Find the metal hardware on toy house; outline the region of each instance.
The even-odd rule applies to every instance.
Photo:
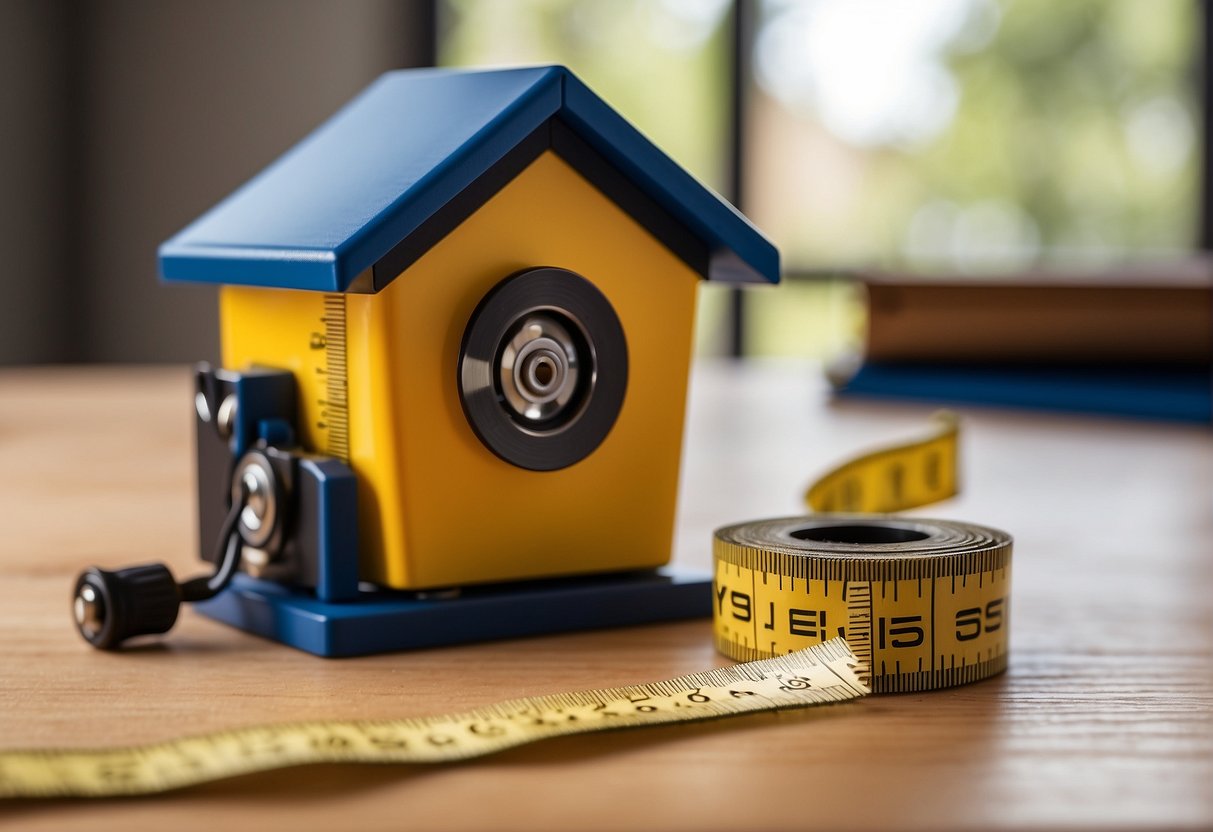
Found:
[[[82,576],[75,601],[81,632],[98,646],[113,646],[129,635],[168,630],[180,600],[195,600],[212,617],[315,653],[334,656],[710,614],[710,577],[669,573],[697,281],[778,282],[778,252],[741,215],[670,160],[563,67],[490,71],[413,70],[388,73],[271,166],[161,247],[160,264],[165,280],[219,283],[223,369],[199,368],[196,401],[201,550],[217,575],[177,585],[163,568],[151,578],[92,570]],[[142,613],[137,587],[150,579],[164,598]]]

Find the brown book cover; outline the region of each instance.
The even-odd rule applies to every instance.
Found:
[[[1213,354],[1213,264],[1204,259],[1088,274],[1042,272],[977,278],[936,278],[878,273],[863,275],[867,291],[869,315],[865,360],[872,362],[1089,364],[1093,363],[1182,364],[1210,364]]]

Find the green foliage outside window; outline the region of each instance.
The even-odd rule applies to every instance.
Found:
[[[779,247],[791,274],[871,267],[965,274],[1032,268],[1042,263],[1089,268],[1136,259],[1156,259],[1191,251],[1197,235],[1199,121],[1197,107],[1198,10],[1193,0],[766,0],[754,4],[753,76],[748,89],[744,208]],[[727,0],[446,0],[442,22],[440,61],[451,66],[563,62],[672,156],[710,186],[720,191],[727,163],[730,53]],[[840,285],[827,283],[751,293],[746,307],[755,354],[821,354],[856,333],[855,297]],[[700,350],[718,352],[724,325],[724,294],[707,286],[701,303]]]

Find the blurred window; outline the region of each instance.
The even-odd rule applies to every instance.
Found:
[[[791,269],[875,265],[923,270],[967,272],[1024,268],[1042,262],[1087,266],[1193,249],[1198,221],[1197,9],[1191,0],[917,0],[767,0],[759,5],[748,113],[746,212],[776,239]]]
[[[752,354],[823,354],[856,335],[860,316],[845,283],[797,283],[797,278],[863,267],[975,274],[1048,264],[1083,268],[1192,252],[1198,236],[1200,147],[1197,74],[1200,15],[1192,0],[742,0],[751,15],[750,72],[741,116],[744,211],[779,245],[792,287],[745,294],[746,351]],[[714,189],[727,191],[732,70],[731,0],[445,0],[440,7],[439,63],[455,66],[553,62],[566,64],[668,153]],[[699,350],[719,353],[727,340],[730,294],[707,285],[701,295]]]
[[[731,63],[724,27],[730,0],[447,0],[441,8],[438,62],[447,66],[558,63],[568,66],[595,91],[677,161],[710,186],[720,189],[727,163],[726,144],[729,97],[727,93]]]

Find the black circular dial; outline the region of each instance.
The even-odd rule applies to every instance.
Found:
[[[508,462],[530,470],[547,471],[570,466],[591,454],[609,434],[621,409],[627,387],[628,357],[625,335],[615,311],[601,291],[583,277],[562,268],[541,267],[516,273],[495,286],[478,305],[466,327],[459,357],[457,381],[464,413],[477,436],[492,452]]]

